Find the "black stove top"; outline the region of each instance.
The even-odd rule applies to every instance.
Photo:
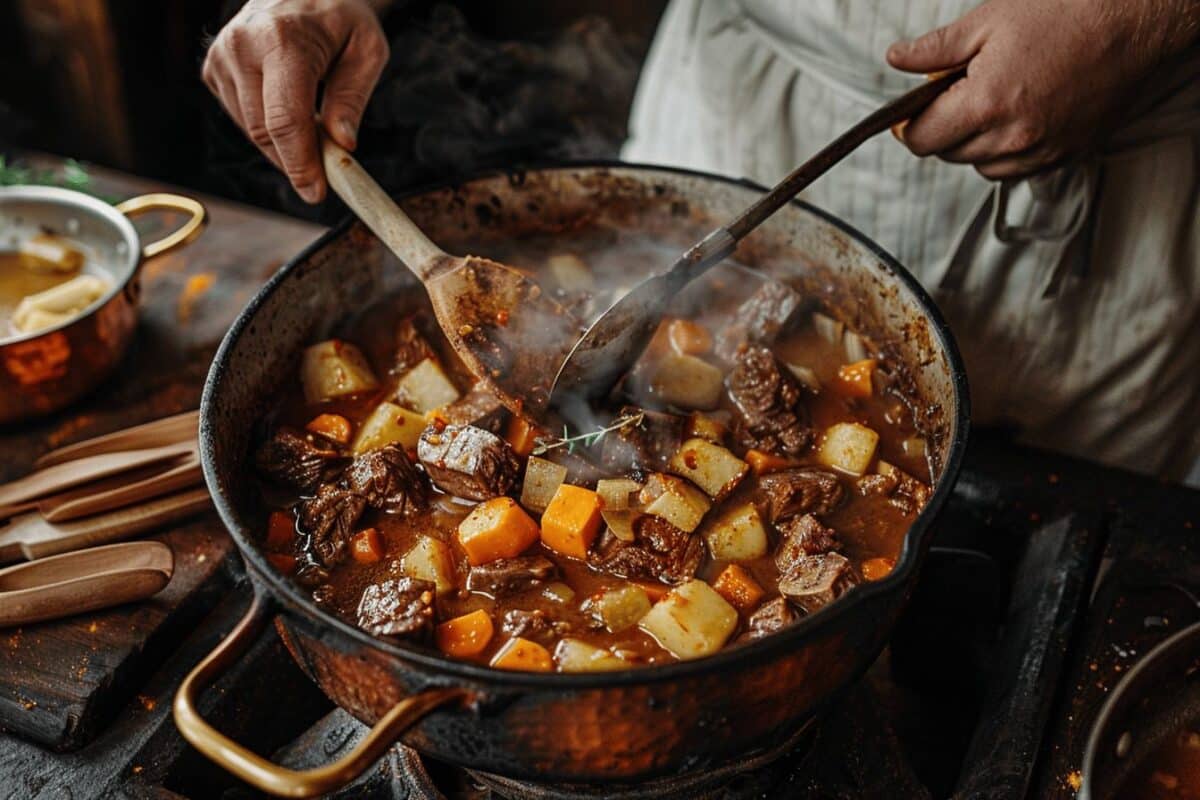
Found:
[[[979,436],[972,442],[963,474],[943,517],[916,591],[887,650],[862,681],[835,699],[817,722],[797,737],[719,774],[622,788],[622,797],[736,800],[740,798],[988,798],[994,800],[1073,797],[1088,727],[1104,696],[1141,653],[1200,616],[1185,590],[1200,594],[1200,492],[1008,443],[996,437]],[[58,755],[0,733],[0,797],[252,798],[257,797],[187,746],[175,730],[168,711],[177,682],[240,616],[249,598],[234,593],[226,597],[149,681],[111,727],[80,751]],[[329,703],[300,672],[275,637],[266,637],[202,699],[201,711],[221,729],[290,767],[316,766],[351,748],[366,728]],[[515,784],[493,776],[474,775],[397,748],[338,798],[583,798],[615,796],[611,789]]]

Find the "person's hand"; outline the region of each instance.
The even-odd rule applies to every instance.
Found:
[[[327,133],[342,147],[353,151],[366,103],[388,58],[389,48],[375,10],[383,4],[364,0],[250,0],[219,33],[208,52],[202,71],[203,80],[242,130],[288,178],[300,196],[309,203],[317,203],[325,196],[326,182],[319,155],[315,117],[318,82],[325,81],[320,114]]]
[[[1091,148],[1111,130],[1139,82],[1164,58],[1189,45],[1196,36],[1200,5],[1187,0],[989,0],[954,22],[915,39],[893,43],[886,56],[891,65],[904,71],[928,73],[968,64],[968,73],[897,134],[914,154],[974,165],[985,178],[998,179],[1022,177],[1044,170]]]

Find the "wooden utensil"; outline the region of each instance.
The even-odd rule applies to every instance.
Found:
[[[127,506],[200,484],[204,482],[198,450],[192,450],[179,458],[133,471],[124,473],[37,501],[37,509],[48,522],[63,522]]]
[[[23,559],[33,560],[69,551],[130,538],[208,509],[211,501],[207,489],[200,487],[152,499],[142,503],[67,522],[52,523],[35,511],[18,517],[0,530],[0,565]]]
[[[35,461],[34,467],[39,470],[65,462],[103,453],[151,448],[197,438],[199,414],[198,410],[192,410],[82,441],[47,452]]]
[[[548,400],[551,380],[579,333],[579,323],[522,272],[490,260],[474,256],[458,257],[446,253],[429,239],[345,150],[323,137],[322,158],[330,186],[358,216],[424,284],[441,329],[467,367],[497,394],[513,413],[539,412]]]
[[[614,304],[590,326],[562,364],[553,383],[551,405],[559,407],[570,420],[574,409],[584,409],[590,400],[606,396],[618,379],[632,368],[654,334],[669,303],[691,281],[734,252],[736,244],[800,192],[871,137],[915,116],[967,72],[965,66],[934,78],[873,112],[809,159],[726,226],[718,228],[687,250],[668,270],[646,279]]]
[[[131,542],[75,551],[0,570],[0,626],[22,625],[63,617],[147,598],[159,592],[168,584],[173,573],[174,561],[170,548],[159,542]]]

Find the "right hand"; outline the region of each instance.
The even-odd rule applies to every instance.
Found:
[[[202,70],[203,80],[234,120],[272,163],[284,172],[299,195],[308,203],[319,203],[326,194],[326,180],[320,159],[315,116],[318,82],[325,81],[320,115],[328,135],[346,150],[353,150],[366,103],[388,58],[389,48],[374,6],[367,0],[250,0],[219,33],[208,52]]]

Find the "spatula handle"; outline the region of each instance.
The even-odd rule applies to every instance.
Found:
[[[450,257],[427,237],[420,229],[350,154],[323,134],[321,142],[323,164],[329,184],[350,209],[390,248],[417,277],[424,281],[434,276]]]

